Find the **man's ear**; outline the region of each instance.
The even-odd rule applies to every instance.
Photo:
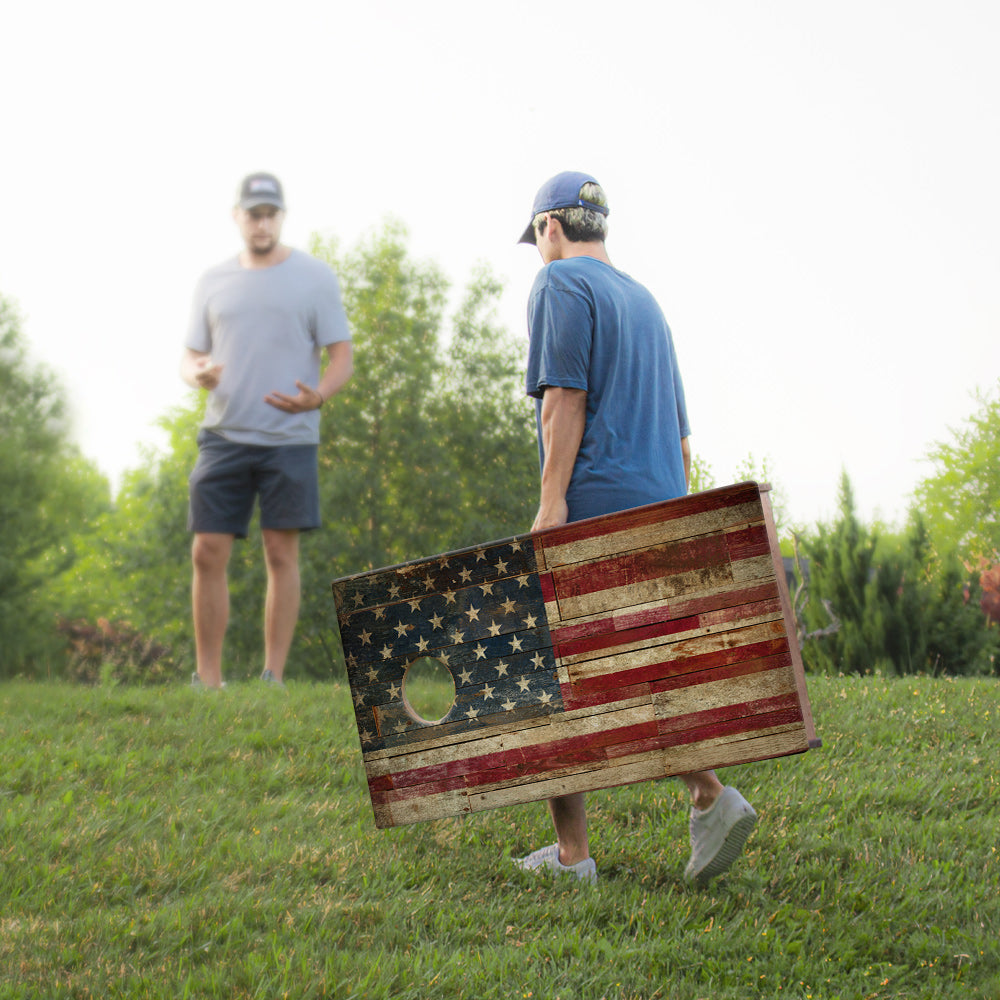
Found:
[[[559,241],[563,235],[561,224],[558,219],[549,214],[545,214],[546,222],[544,231],[540,236],[536,236],[536,239],[548,243],[553,243]]]

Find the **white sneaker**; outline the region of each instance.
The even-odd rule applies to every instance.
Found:
[[[691,856],[685,871],[685,879],[702,886],[728,870],[739,856],[756,823],[757,815],[752,807],[734,787],[727,786],[708,810],[691,809],[689,826],[690,830]]]
[[[592,883],[597,881],[596,865],[593,859],[589,857],[573,865],[565,866],[559,860],[559,851],[558,842],[535,851],[523,858],[517,859],[512,859],[517,866],[525,870],[539,870],[546,869],[560,874],[573,875],[578,879]]]

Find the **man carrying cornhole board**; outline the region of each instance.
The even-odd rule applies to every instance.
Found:
[[[519,241],[536,246],[544,264],[533,285],[528,304],[529,346],[527,393],[535,398],[541,470],[540,502],[533,531],[681,496],[687,492],[690,474],[689,428],[682,383],[670,330],[655,299],[646,288],[612,265],[605,247],[609,209],[604,191],[591,175],[569,171],[550,178],[536,194],[531,219]],[[690,831],[691,855],[684,875],[702,885],[727,870],[737,858],[756,823],[756,812],[735,788],[722,786],[713,770],[681,775],[691,795]],[[590,855],[584,794],[575,793],[548,800],[557,840],[517,861],[525,869],[545,868],[589,880],[596,879],[596,866]]]
[[[589,851],[584,792],[679,775],[691,794],[689,880],[704,885],[734,864],[757,820],[753,809],[734,788],[723,788],[712,769],[797,753],[817,745],[767,488],[753,481],[687,496],[690,459],[684,397],[669,329],[649,291],[612,267],[604,249],[607,208],[604,192],[590,175],[564,172],[542,186],[523,240],[536,244],[545,264],[530,295],[527,390],[537,401],[542,480],[540,508],[530,533],[335,580],[333,591],[375,823],[382,828],[548,799],[557,842],[516,861],[522,867],[594,881],[598,872]],[[455,691],[451,706],[431,720],[411,695],[426,665],[438,666]]]

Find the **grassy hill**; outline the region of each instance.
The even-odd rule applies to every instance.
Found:
[[[374,829],[348,691],[343,687],[290,684],[287,694],[254,684],[232,685],[219,695],[183,689],[119,689],[12,683],[0,684],[0,998],[455,998],[557,998],[571,1000],[679,998],[995,998],[1000,996],[1000,785],[997,681],[816,677],[808,685],[823,748],[798,756],[730,770],[721,777],[739,786],[761,815],[744,860],[706,891],[691,890],[680,878],[687,858],[687,816],[680,782],[649,783],[591,795],[591,842],[601,879],[593,889],[519,872],[508,860],[552,840],[545,808],[536,804],[386,831]]]

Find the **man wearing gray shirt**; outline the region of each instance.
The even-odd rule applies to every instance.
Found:
[[[198,435],[199,457],[190,478],[189,530],[194,531],[192,597],[197,666],[193,682],[211,688],[221,687],[223,642],[229,616],[228,563],[235,538],[246,538],[255,500],[259,502],[267,576],[262,679],[280,685],[298,617],[300,601],[299,533],[320,525],[317,459],[321,405],[348,381],[353,367],[351,336],[336,276],[325,263],[279,242],[286,209],[280,183],[272,174],[256,173],[244,178],[233,214],[245,245],[240,254],[209,270],[197,284],[181,370],[185,382],[208,393],[205,418]],[[325,351],[329,361],[321,377],[321,353]]]

